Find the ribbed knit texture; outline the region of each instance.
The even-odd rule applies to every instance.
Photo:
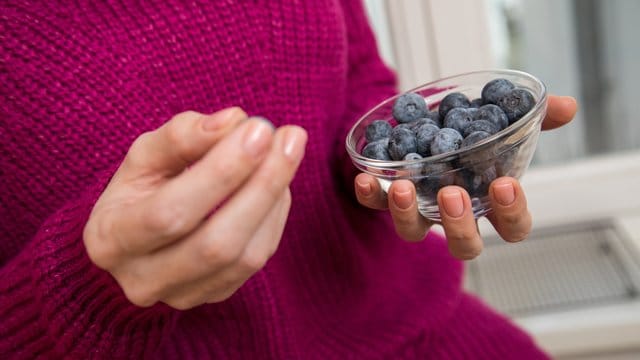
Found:
[[[434,234],[416,245],[397,239],[387,213],[364,209],[353,198],[352,181],[355,171],[344,151],[344,139],[351,124],[368,108],[395,92],[394,75],[381,62],[361,4],[358,0],[275,1],[87,1],[3,1],[0,7],[0,359],[23,358],[313,359],[438,358],[545,358],[526,335],[461,291],[461,264],[449,256],[444,240]],[[268,264],[227,301],[178,312],[162,304],[140,309],[128,302],[112,277],[91,264],[82,242],[82,230],[93,205],[135,138],[142,133],[156,128],[173,115],[189,109],[209,113],[234,104],[243,107],[249,114],[267,116],[275,125],[298,124],[307,129],[310,138],[306,156],[291,187],[294,202],[280,247]]]

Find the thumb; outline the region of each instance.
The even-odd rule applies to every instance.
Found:
[[[210,115],[203,114],[192,111],[187,111],[176,115],[158,129],[140,135],[134,142],[128,152],[122,164],[120,171],[126,173],[127,177],[135,177],[152,175],[157,176],[171,177],[182,172],[185,168],[199,159],[207,153],[212,146],[216,143],[242,120],[247,118],[247,114],[239,107],[230,107]]]

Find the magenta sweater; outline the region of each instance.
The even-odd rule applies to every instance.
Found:
[[[381,61],[359,0],[276,1],[272,0],[182,1],[74,1],[7,1],[0,3],[0,358],[193,358],[249,359],[410,358],[545,358],[528,337],[505,319],[461,291],[461,264],[449,256],[444,240],[434,234],[416,245],[397,239],[388,215],[361,207],[354,199],[352,185],[355,172],[343,148],[347,129],[366,109],[395,92],[394,76]],[[291,187],[293,204],[281,245],[275,256],[228,301],[178,312],[162,304],[142,309],[129,303],[112,277],[89,262],[81,237],[90,209],[133,141],[141,133],[158,127],[176,113],[190,109],[208,113],[233,105],[242,106],[249,114],[267,116],[275,125],[300,124],[310,133],[307,154]]]

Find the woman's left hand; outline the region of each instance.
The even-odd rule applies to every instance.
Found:
[[[419,214],[414,184],[407,180],[396,180],[390,186],[388,195],[383,192],[378,182],[373,176],[362,173],[355,178],[355,190],[358,201],[364,206],[375,209],[389,209],[395,225],[396,231],[406,241],[421,241],[433,223]],[[463,188],[456,186],[446,186],[440,190],[437,197],[443,225],[451,253],[457,258],[465,260],[473,259],[480,254],[483,245],[472,210],[470,197]],[[491,183],[489,193],[493,210],[487,217],[503,239],[510,242],[516,242],[527,238],[532,226],[531,216],[527,208],[526,197],[518,181],[509,177],[501,177]],[[549,96],[548,101],[547,115],[542,124],[542,130],[549,130],[565,125],[571,121],[577,110],[576,100],[571,97]]]

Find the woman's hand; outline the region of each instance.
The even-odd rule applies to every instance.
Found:
[[[307,138],[306,132],[299,127],[287,126],[274,130],[271,124],[259,119],[246,119],[247,115],[240,108],[230,108],[211,115],[188,112],[179,114],[157,130],[143,134],[134,142],[120,167],[96,204],[84,230],[84,240],[89,256],[96,265],[110,272],[118,282],[131,302],[140,306],[149,306],[161,301],[177,309],[186,309],[208,302],[222,301],[232,295],[249,277],[262,268],[278,247],[291,203],[289,185],[303,157]]]
[[[355,178],[356,197],[362,205],[375,209],[389,209],[397,232],[403,239],[410,241],[418,241],[424,238],[432,223],[421,216],[418,212],[415,189],[409,180],[399,180],[392,183],[388,196],[384,193],[376,179],[370,175],[362,173]],[[443,225],[451,253],[456,257],[465,260],[472,259],[479,255],[482,249],[482,243],[473,214],[469,195],[463,188],[456,186],[447,186],[440,190],[437,197]],[[531,229],[531,218],[523,191],[516,178],[502,177],[493,181],[489,189],[489,193],[493,210],[487,217],[501,237],[507,241],[514,242],[522,240],[527,237]],[[549,130],[562,126],[572,120],[578,108],[575,99],[568,97],[549,96],[547,115],[542,124],[542,130]]]

